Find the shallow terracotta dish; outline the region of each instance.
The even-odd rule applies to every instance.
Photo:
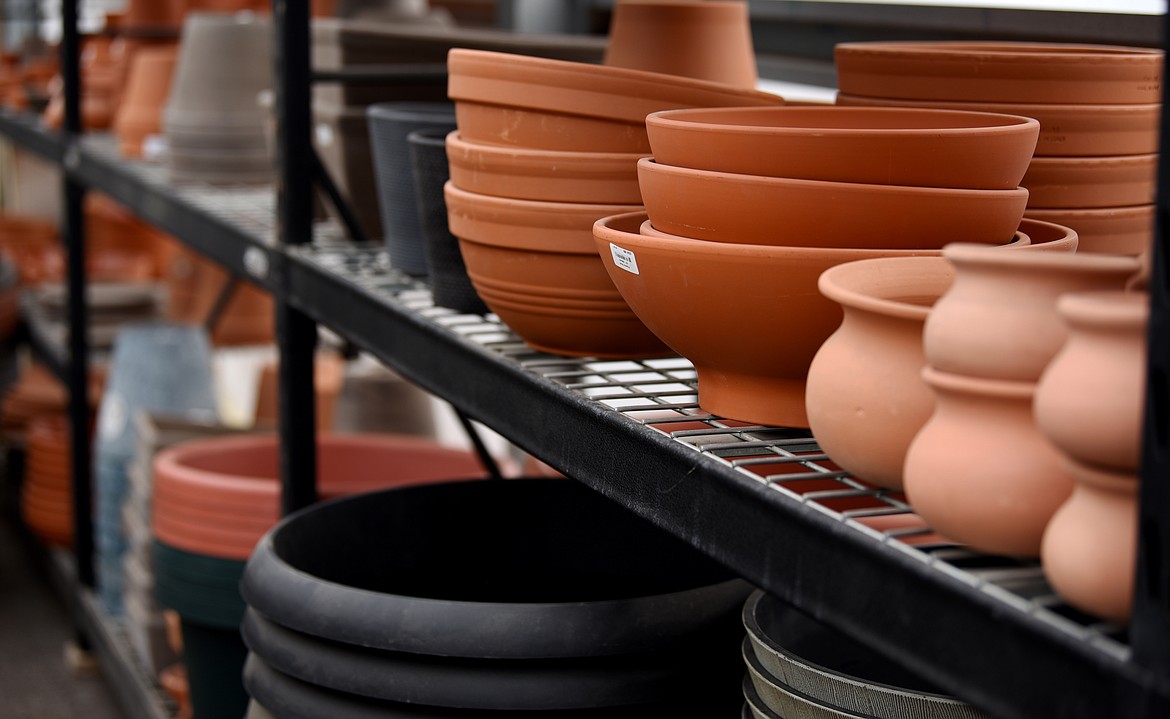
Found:
[[[668,166],[646,159],[638,161],[639,181],[646,209],[655,228],[671,234],[716,242],[834,248],[935,249],[952,242],[1003,244],[1011,240],[1027,203],[1027,190],[973,190],[802,180],[715,172]]]
[[[1031,242],[1025,247],[1020,247],[1021,250],[1037,251],[1074,252],[1079,248],[1079,237],[1076,231],[1071,228],[1054,223],[1025,217],[1020,223],[1018,232],[1027,235]],[[1014,247],[1010,243],[1007,248]]]
[[[641,208],[637,206],[535,202],[492,197],[464,191],[447,182],[445,192],[450,230],[458,239],[471,282],[487,306],[518,335],[536,349],[569,356],[629,357],[662,355],[668,351],[629,308],[609,278],[592,242],[593,221],[606,216]]]
[[[494,196],[541,201],[641,205],[637,174],[637,162],[645,153],[610,153],[533,150],[519,147],[490,145],[463,140],[457,131],[447,135],[446,147],[452,183],[460,189]]]
[[[661,110],[687,107],[780,105],[784,100],[775,95],[713,82],[644,71],[477,50],[452,49],[448,56],[448,96],[456,102],[456,119],[462,138],[472,141],[556,150],[610,152],[648,152],[649,146],[645,131],[645,115]]]
[[[1028,206],[1033,209],[1054,208],[1092,208],[1133,206],[1154,203],[1158,154],[1100,157],[1034,157],[1021,184],[1029,190]]]
[[[1079,252],[1138,255],[1149,250],[1153,237],[1155,204],[1127,207],[1072,209],[1027,209],[1026,217],[1068,226],[1079,234]]]
[[[996,42],[926,42],[862,42],[837,44],[834,52],[840,91],[851,94],[908,99],[1073,104],[1132,104],[1161,102],[1162,51],[1148,48],[1054,43]]]
[[[838,93],[836,101],[839,106],[912,107],[1011,114],[1034,118],[1040,122],[1040,132],[1035,152],[1035,156],[1104,156],[1154,153],[1158,151],[1159,128],[1161,105],[1157,103],[1118,105],[1086,105],[984,102],[957,102],[914,100],[903,100]]]
[[[647,116],[646,125],[655,161],[667,165],[731,173],[816,180],[912,186],[1010,190],[1018,187],[1034,151],[1040,128],[1039,121],[1026,117],[912,108],[822,107],[712,108],[663,111]]]
[[[1068,238],[1056,231],[1049,232],[1045,242],[1051,244],[1051,247],[1038,247],[1033,249],[1042,250],[1046,249],[1068,251],[1075,251],[1075,234],[1069,230],[1073,243],[1069,246]],[[1032,239],[1023,229],[1025,222],[1038,222],[1022,220],[1020,227],[1013,236],[1012,240],[1001,246],[1005,249],[1022,249],[1030,247],[1032,243]],[[640,234],[648,236],[669,239],[681,239],[678,236],[655,229],[648,218],[639,227]],[[936,256],[940,254],[941,250],[905,250],[889,249],[889,256],[900,257],[923,256]],[[1052,227],[1061,230],[1068,230],[1054,225]]]

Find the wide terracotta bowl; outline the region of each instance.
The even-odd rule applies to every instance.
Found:
[[[1018,232],[1026,235],[1031,241],[1025,246],[1020,246],[1019,250],[1034,251],[1076,252],[1079,246],[1079,237],[1076,231],[1071,228],[1051,222],[1034,219],[1026,217],[1020,221]],[[1010,244],[1004,247],[1010,249],[1016,245]]]
[[[481,194],[537,201],[640,205],[642,201],[638,185],[637,163],[644,153],[609,153],[536,150],[512,146],[489,145],[464,140],[457,131],[447,135],[446,148],[451,180],[456,187]]]
[[[1149,250],[1153,239],[1155,204],[1126,207],[1075,209],[1028,209],[1025,217],[1068,226],[1079,234],[1079,252],[1138,255]]]
[[[1011,42],[919,42],[862,42],[837,44],[834,52],[840,91],[851,94],[907,99],[1072,104],[1133,104],[1161,102],[1162,50],[1122,46]]]
[[[767,177],[672,167],[648,158],[638,161],[639,181],[646,208],[655,229],[680,236],[719,242],[804,247],[890,249],[937,249],[952,242],[1003,244],[1010,241],[1024,212],[1028,192],[1022,188],[1007,190],[977,190],[835,182]]]
[[[1023,230],[1025,222],[1033,222],[1022,220],[1020,227],[1015,233],[1010,241],[1001,246],[1005,249],[1022,249],[1030,247],[1032,243],[1031,237]],[[1056,232],[1048,233],[1051,235],[1045,242],[1052,245],[1051,247],[1038,247],[1033,249],[1042,250],[1046,249],[1071,251],[1075,250],[1075,233],[1069,232],[1074,243],[1070,248],[1066,238],[1057,236]],[[670,239],[679,239],[679,236],[657,230],[647,218],[639,228],[639,233],[651,237]],[[890,256],[901,257],[909,257],[940,254],[939,250],[902,250],[892,249],[888,251]],[[1053,225],[1053,228],[1068,229]]]
[[[1011,114],[1034,118],[1040,122],[1040,131],[1035,152],[1035,156],[1104,156],[1154,153],[1158,151],[1161,105],[1157,103],[1114,105],[1013,103],[999,102],[960,102],[892,99],[839,93],[836,99],[837,105],[906,108],[912,107]]]
[[[593,244],[592,227],[598,218],[631,211],[641,206],[537,202],[498,198],[462,190],[447,182],[445,192],[450,232],[459,239],[460,248],[471,282],[489,309],[531,346],[543,351],[567,356],[624,357],[660,356],[668,350],[642,323],[625,302],[607,274]]]
[[[1039,121],[1026,117],[914,108],[808,107],[789,106],[773,108],[710,108],[663,111],[649,115],[646,120],[651,149],[658,164],[740,174],[845,182],[932,187],[1009,190],[1018,187],[1034,151],[1040,128]]]
[[[1092,208],[1133,206],[1154,203],[1155,197],[1158,153],[1139,155],[1100,157],[1038,157],[1033,159],[1021,184],[1029,190],[1028,206],[1033,209],[1056,208]]]
[[[452,49],[448,56],[448,95],[456,104],[456,121],[463,139],[492,144],[517,145],[539,149],[602,152],[649,152],[644,117],[659,110],[687,107],[781,105],[784,99],[771,94],[708,81],[630,69],[469,49]]]

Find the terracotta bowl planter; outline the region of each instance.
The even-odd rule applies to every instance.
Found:
[[[595,219],[632,210],[638,206],[537,202],[497,198],[464,191],[447,182],[445,190],[450,230],[460,241],[461,250],[471,282],[486,305],[528,343],[540,350],[572,356],[625,357],[662,355],[667,349],[639,320],[610,280],[593,244],[592,229]]]
[[[1041,125],[1032,118],[911,108],[787,107],[771,108],[719,108],[664,111],[647,116],[647,129],[655,161],[664,165],[741,174],[843,182],[953,188],[1015,190],[1020,184],[1036,144]]]
[[[836,99],[838,105],[859,106],[912,107],[1000,113],[1032,117],[1041,123],[1035,156],[1105,156],[1158,153],[1159,128],[1161,105],[1157,103],[1122,105],[1071,105],[993,102],[937,102],[922,100],[902,100],[868,97],[839,93]]]
[[[1120,254],[1137,256],[1149,250],[1153,239],[1155,204],[1126,207],[1092,208],[1084,209],[1028,209],[1025,213],[1026,217],[1066,225],[1076,230],[1080,238],[1079,252],[1088,253]]]
[[[170,546],[193,553],[233,560],[245,560],[262,534],[279,520],[279,496],[277,438],[269,434],[193,440],[160,452],[154,460],[155,488],[154,530],[159,540]],[[320,463],[319,491],[324,499],[383,487],[420,483],[458,477],[479,477],[484,473],[476,458],[467,452],[442,448],[432,442],[414,438],[383,435],[322,435],[319,441]],[[254,519],[233,525],[222,521],[234,512]],[[174,518],[168,508],[195,507],[186,514]],[[208,515],[220,517],[221,522],[204,522]],[[201,515],[199,507],[210,507]],[[266,521],[254,521],[263,514]],[[215,504],[224,509],[216,513]]]
[[[747,3],[742,0],[709,0],[705,2],[665,2],[661,0],[622,0],[615,4],[609,30],[609,40],[604,58],[605,65],[701,79],[747,88],[755,88],[758,77]]]
[[[859,42],[837,44],[834,54],[841,92],[874,97],[954,101],[981,101],[1068,104],[1133,104],[1161,102],[1162,51],[1148,48],[1050,43],[988,42]]]
[[[464,140],[554,150],[606,152],[647,152],[649,148],[645,130],[645,115],[661,110],[685,107],[782,105],[784,99],[771,94],[699,80],[642,71],[502,53],[453,48],[448,57],[449,97],[456,102],[456,119]]]
[[[124,157],[139,158],[143,156],[143,143],[148,137],[162,135],[162,112],[170,91],[171,80],[177,60],[178,47],[142,47],[135,52],[131,64],[127,87],[120,102],[114,122],[114,129],[119,139],[119,148]]]
[[[638,184],[637,163],[644,153],[611,153],[534,150],[519,147],[491,145],[466,141],[456,131],[447,136],[446,144],[452,184],[461,189],[487,195],[537,201],[640,205],[642,201]]]
[[[1039,157],[1032,160],[1021,183],[1029,192],[1028,207],[1032,209],[1061,208],[1103,208],[1147,205],[1155,202],[1156,174],[1159,155],[1154,154],[1102,157]]]
[[[868,184],[766,177],[690,169],[663,165],[648,158],[638,161],[639,181],[646,209],[655,228],[675,235],[718,242],[834,248],[902,249],[936,249],[953,242],[975,242],[995,245],[1009,242],[1022,217],[1027,200],[1027,191],[1021,188],[1009,190],[974,190]]]
[[[1079,237],[1076,231],[1066,226],[1025,217],[1020,223],[1018,231],[1030,237],[1030,242],[1027,246],[1027,251],[1075,252],[1079,246]]]

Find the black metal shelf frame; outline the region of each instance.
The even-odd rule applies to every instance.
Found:
[[[99,188],[209,257],[268,288],[277,300],[286,415],[281,415],[286,510],[302,506],[313,498],[312,464],[300,453],[313,446],[311,362],[316,323],[320,322],[554,466],[700,548],[755,583],[888,654],[958,695],[1006,719],[1043,717],[1170,717],[1170,586],[1170,531],[1170,490],[1157,481],[1165,472],[1167,346],[1165,331],[1151,343],[1152,401],[1144,466],[1142,572],[1131,633],[1077,614],[1051,594],[1036,564],[983,556],[940,542],[923,528],[881,529],[874,519],[909,516],[900,496],[874,490],[837,471],[806,434],[749,426],[706,414],[695,403],[693,371],[679,358],[623,363],[558,358],[530,350],[493,317],[458,315],[431,305],[428,292],[392,269],[381,251],[314,243],[311,219],[293,199],[307,197],[311,175],[296,162],[284,162],[276,196],[270,189],[231,190],[169,184],[160,168],[118,159],[108,138],[49,134],[22,116],[0,114],[0,134],[64,166],[67,186]],[[307,12],[277,2],[278,76],[279,138],[286,160],[306,145],[308,68]],[[1161,192],[1154,270],[1152,327],[1157,331],[1170,316],[1165,305],[1170,278],[1163,246],[1167,193]],[[84,551],[77,556],[79,576],[89,560]]]

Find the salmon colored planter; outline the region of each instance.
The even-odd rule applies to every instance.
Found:
[[[142,158],[143,143],[149,136],[162,136],[162,114],[170,89],[170,83],[177,60],[178,48],[174,46],[162,47],[144,47],[136,50],[131,61],[127,87],[120,103],[114,122],[114,130],[119,139],[119,149],[125,157]]]
[[[647,130],[655,161],[664,165],[741,174],[843,182],[932,187],[1011,190],[1018,187],[1034,151],[1041,125],[1033,118],[912,108],[786,107],[773,108],[726,108],[671,110],[648,115]]]
[[[1109,156],[1157,153],[1161,107],[1159,103],[1128,105],[1070,105],[990,102],[970,103],[877,98],[838,93],[836,104],[850,106],[913,107],[1000,113],[1031,117],[1040,121],[1040,132],[1035,153],[1036,157],[1051,156]]]
[[[1137,206],[1081,209],[1027,209],[1024,216],[1068,226],[1076,230],[1080,238],[1079,252],[1087,253],[1123,254],[1137,256],[1149,250],[1153,239],[1155,204]]]
[[[653,227],[668,233],[696,239],[730,243],[832,248],[879,249],[937,249],[952,242],[973,242],[1000,245],[1009,242],[1018,226],[1027,201],[1027,190],[972,190],[866,184],[764,177],[665,166],[648,158],[638,161],[640,189]]]
[[[874,97],[954,101],[982,101],[1065,104],[1131,104],[1161,102],[1162,51],[1148,48],[1054,43],[982,42],[862,42],[837,44],[834,54],[841,92]]]
[[[747,3],[742,0],[709,0],[705,2],[678,2],[659,0],[619,0],[614,8],[609,31],[609,40],[603,61],[605,65],[701,79],[746,88],[754,88],[758,78]]]
[[[481,194],[538,201],[642,205],[638,184],[637,163],[644,153],[611,153],[534,150],[518,147],[490,145],[463,140],[457,131],[447,136],[446,148],[450,169],[451,182],[460,189]]]
[[[654,111],[684,107],[778,105],[784,101],[776,95],[700,80],[628,69],[485,51],[453,49],[448,56],[448,96],[456,102],[456,119],[462,137],[469,141],[522,146],[538,149],[607,152],[648,152],[644,117]]]
[[[1158,154],[1125,156],[1069,158],[1048,157],[1033,159],[1021,183],[1029,192],[1028,207],[1034,209],[1057,208],[1104,208],[1154,204]]]

